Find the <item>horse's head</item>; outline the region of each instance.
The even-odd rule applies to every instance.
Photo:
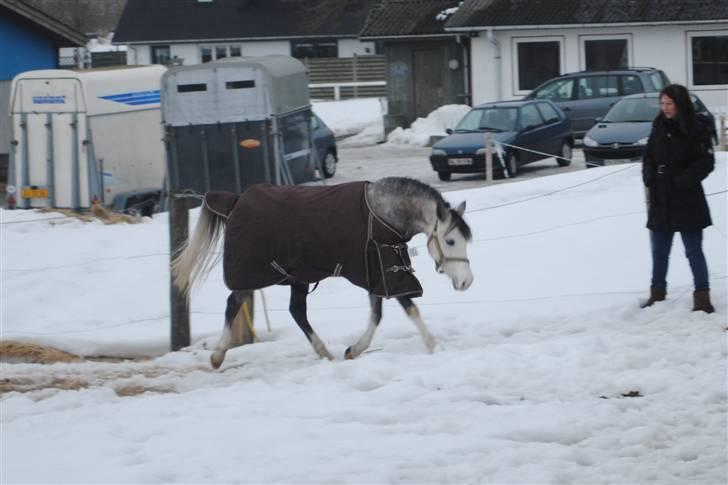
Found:
[[[437,216],[434,228],[427,241],[427,247],[430,255],[436,263],[436,271],[446,274],[451,278],[454,288],[461,291],[468,289],[474,280],[467,254],[467,243],[473,238],[469,227],[462,217],[465,210],[466,203],[462,202],[456,209],[452,209],[448,204],[438,204],[437,211]]]

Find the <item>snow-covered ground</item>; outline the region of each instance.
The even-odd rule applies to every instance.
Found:
[[[52,213],[0,211],[2,254],[2,339],[44,343],[82,355],[149,356],[151,360],[40,365],[2,363],[2,383],[46,386],[30,392],[5,392],[0,399],[0,483],[574,483],[726,484],[726,317],[728,310],[726,275],[726,153],[719,153],[716,171],[704,182],[715,224],[704,233],[716,314],[691,313],[691,276],[678,239],[673,250],[668,301],[642,311],[637,307],[649,284],[650,261],[641,182],[637,165],[601,168],[446,194],[453,203],[465,199],[474,236],[469,252],[476,281],[466,293],[455,293],[446,277],[436,274],[420,235],[410,244],[421,249],[413,262],[425,290],[419,309],[439,343],[435,353],[428,355],[414,327],[395,302],[388,302],[371,352],[354,361],[318,359],[287,312],[288,293],[284,287],[265,290],[274,331],[265,330],[260,298],[255,307],[260,343],[231,350],[220,372],[209,369],[208,358],[222,325],[226,293],[218,267],[192,300],[192,347],[168,354],[169,317],[168,230],[166,213],[132,226],[85,223]],[[329,279],[309,297],[309,320],[338,358],[366,327],[367,295],[342,279]]]

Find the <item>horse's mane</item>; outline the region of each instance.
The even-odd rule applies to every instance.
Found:
[[[452,225],[458,229],[464,237],[469,241],[472,237],[472,233],[469,226],[458,212],[452,209],[447,201],[445,201],[440,192],[432,187],[418,180],[406,177],[387,177],[379,180],[373,184],[375,189],[409,198],[415,198],[419,197],[432,200],[436,202],[439,211],[449,210],[452,217]]]

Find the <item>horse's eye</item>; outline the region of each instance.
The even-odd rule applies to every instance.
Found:
[[[455,245],[455,241],[452,239],[446,239],[445,241],[448,246],[453,246]]]

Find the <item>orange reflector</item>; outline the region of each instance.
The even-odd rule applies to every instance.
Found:
[[[260,140],[254,139],[245,139],[240,142],[241,147],[250,149],[253,148],[258,148],[261,144]]]

